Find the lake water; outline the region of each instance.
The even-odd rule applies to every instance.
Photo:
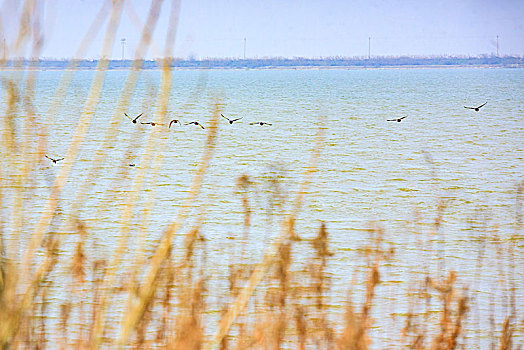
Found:
[[[319,162],[296,224],[296,232],[303,238],[315,237],[321,221],[326,223],[330,238],[330,248],[335,254],[328,265],[332,288],[328,301],[341,323],[348,289],[352,289],[357,303],[364,287],[360,278],[351,286],[355,270],[361,275],[366,263],[358,251],[368,243],[370,226],[384,227],[385,241],[395,249],[395,254],[382,269],[382,282],[377,288],[372,348],[399,343],[404,317],[410,307],[406,296],[429,272],[434,278],[456,270],[459,286],[467,286],[476,306],[470,312],[465,326],[467,348],[486,347],[490,340],[490,316],[495,318],[498,330],[509,310],[509,288],[516,288],[517,316],[522,318],[524,301],[523,231],[516,223],[517,184],[524,180],[524,69],[480,69],[278,70],[241,70],[173,71],[167,119],[179,118],[183,123],[197,121],[208,127],[214,103],[219,100],[224,116],[243,119],[231,125],[224,119],[220,120],[217,147],[200,194],[181,231],[185,231],[202,221],[201,229],[208,242],[209,299],[211,304],[227,286],[228,262],[238,259],[237,245],[243,240],[243,208],[236,187],[237,178],[245,173],[252,181],[248,196],[253,210],[249,236],[242,259],[250,264],[261,260],[267,243],[279,233],[279,221],[289,209],[315,144],[315,136],[321,127],[325,136]],[[119,240],[122,209],[133,186],[134,173],[148,169],[131,222],[130,250],[137,245],[151,246],[179,211],[204,148],[206,131],[194,125],[157,126],[153,151],[164,154],[159,168],[145,162],[143,154],[152,126],[133,124],[122,115],[104,161],[98,165],[96,178],[86,179],[96,150],[101,146],[113,116],[128,72],[108,71],[92,122],[62,196],[60,207],[65,218],[72,209],[77,190],[85,180],[91,185],[79,215],[92,235],[88,256],[109,256]],[[46,153],[53,157],[64,157],[77,125],[95,72],[77,71],[57,114],[47,115],[63,71],[39,71],[34,102],[35,113],[46,123],[49,140]],[[157,71],[143,71],[126,111],[132,117],[144,112],[139,121],[153,121],[161,74]],[[62,165],[52,166],[45,158],[36,168],[34,196],[27,198],[24,226],[30,233],[41,213],[53,179]],[[2,214],[8,242],[21,244],[10,229],[10,198],[3,200]],[[436,234],[434,223],[440,202],[444,203],[441,227]],[[71,251],[76,238],[72,235],[64,237],[64,255]],[[21,81],[21,72],[1,72],[0,76]],[[516,344],[524,341],[522,323],[516,333]],[[512,236],[515,252],[511,256],[506,248]],[[488,247],[478,264],[480,247],[487,241]],[[488,103],[478,112],[463,108]],[[271,126],[248,125],[258,121],[271,122]],[[1,101],[3,112],[7,108],[4,88]],[[385,120],[407,115],[401,123]],[[3,174],[10,177],[16,170],[7,168]],[[140,241],[140,232],[146,232],[146,243]],[[296,254],[306,254],[298,244]],[[131,252],[124,263],[133,263]],[[58,230],[61,218],[52,223]]]

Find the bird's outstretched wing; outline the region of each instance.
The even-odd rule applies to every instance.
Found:
[[[479,109],[483,107],[483,106],[487,104],[487,102],[486,102],[481,105],[475,108]]]
[[[152,127],[159,125],[164,125],[163,123],[149,122],[141,122],[141,124],[147,125],[145,124],[149,125],[154,126]]]
[[[56,161],[60,161],[66,159],[64,158],[60,158],[58,159],[54,160]]]
[[[406,118],[407,118],[407,116],[403,116],[399,118],[398,119],[398,120],[402,120]]]
[[[125,116],[131,120],[133,120],[133,118],[132,118],[125,113],[124,114]]]
[[[53,162],[53,158],[48,157],[50,156],[45,155],[46,158],[52,160]]]
[[[243,117],[239,117],[241,118],[236,118],[229,121],[233,122],[243,119]]]
[[[230,119],[226,117],[222,114],[221,115],[221,116],[229,121],[232,121]]]
[[[174,122],[175,124],[178,123],[180,124],[180,122],[176,119],[172,119],[174,120],[171,120],[169,124],[169,129]]]
[[[388,119],[385,121],[397,121],[397,119]]]
[[[475,109],[475,107],[472,107],[464,106],[464,108],[469,109]]]
[[[137,121],[137,119],[141,117],[143,114],[144,113],[140,113],[139,115],[135,117],[133,121]]]
[[[195,121],[187,123],[184,125],[188,125],[193,124],[199,126],[203,129],[205,129],[204,126],[202,126],[199,122]]]

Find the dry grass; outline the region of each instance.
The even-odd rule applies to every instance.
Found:
[[[137,168],[128,196],[122,199],[118,242],[110,256],[97,256],[91,248],[98,235],[80,217],[92,185],[119,129],[118,125],[136,87],[144,55],[150,45],[163,1],[152,0],[136,54],[108,128],[84,178],[74,179],[78,184],[70,211],[62,213],[62,192],[71,175],[99,101],[108,65],[108,60],[101,60],[61,167],[39,212],[41,217],[33,225],[26,211],[31,210],[34,173],[47,150],[49,131],[45,125],[34,118],[34,107],[36,72],[12,79],[2,78],[2,87],[5,91],[5,114],[1,124],[0,208],[10,203],[9,220],[0,214],[0,348],[162,348],[185,349],[217,348],[224,349],[278,349],[282,348],[363,349],[373,348],[374,310],[384,307],[376,302],[385,266],[395,254],[381,227],[371,227],[368,246],[362,248],[366,268],[363,295],[357,295],[348,279],[347,288],[352,296],[344,306],[346,316],[336,321],[329,300],[332,290],[329,267],[336,255],[330,244],[328,224],[321,222],[315,239],[305,240],[295,228],[324,145],[323,128],[319,129],[311,155],[297,191],[289,202],[290,209],[281,220],[279,235],[267,246],[262,260],[254,264],[242,260],[248,251],[254,211],[250,201],[252,182],[247,175],[238,174],[236,190],[243,215],[243,236],[229,266],[228,287],[220,296],[220,307],[209,302],[211,270],[207,265],[208,241],[201,228],[205,221],[203,214],[190,229],[184,228],[203,184],[217,144],[221,102],[214,102],[205,145],[191,184],[177,216],[167,223],[152,252],[144,251],[145,230],[135,253],[135,264],[122,263],[130,250],[131,222],[147,177],[154,180],[162,166],[166,139],[153,130],[144,142],[141,163],[152,166]],[[457,286],[461,274],[442,264],[434,275],[428,270],[426,278],[416,282],[418,291],[408,296],[410,307],[404,320],[402,345],[415,349],[453,349],[466,346],[465,322],[475,303],[468,288]],[[105,3],[80,46],[76,57],[81,57],[104,19],[109,14],[101,57],[109,57],[124,4],[121,0]],[[15,54],[28,44],[37,57],[43,43],[40,27],[41,16],[34,2],[26,1],[21,13],[19,34],[13,44]],[[496,337],[491,338],[492,348],[513,349],[519,346],[512,341],[520,323],[514,289],[508,297],[509,311]],[[165,123],[172,80],[167,58],[163,63],[161,83],[156,99],[155,122]],[[75,63],[72,59],[70,70],[65,72],[46,116],[52,119],[59,110],[74,73]],[[172,1],[165,56],[171,58],[180,3]],[[492,243],[514,263],[516,240]],[[439,201],[435,209],[434,234],[439,236],[446,203]],[[523,183],[517,191],[517,231],[522,225],[521,210]],[[483,254],[490,244],[481,240],[477,270],[480,275]],[[64,241],[72,236],[75,241],[73,251],[62,250]],[[431,316],[429,302],[438,299],[438,316]],[[155,200],[151,195],[146,202],[145,213],[150,212]],[[508,280],[515,276],[515,263],[508,268]],[[184,236],[182,245],[175,246],[174,237]],[[36,140],[36,150],[23,141],[28,139]],[[278,180],[269,185],[280,191]],[[22,80],[27,88],[21,93]]]

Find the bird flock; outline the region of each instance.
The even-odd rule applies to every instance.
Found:
[[[184,124],[178,119],[173,119],[168,123],[168,128],[171,128],[172,124],[181,126],[184,125],[196,125],[202,129],[206,129],[203,125],[197,121],[192,121]],[[134,124],[138,124],[138,119],[142,117],[143,113],[141,113],[134,117],[130,117],[127,113],[124,113],[125,117],[127,117]],[[221,114],[222,117],[227,120],[230,125],[243,119],[243,117],[235,118],[229,118]],[[158,123],[150,121],[144,122],[141,121],[140,124],[145,125],[149,125],[153,127],[158,126],[162,126],[166,124],[162,123]],[[250,122],[249,125],[270,126],[273,124],[271,123],[260,121],[255,122]],[[470,109],[479,112],[481,108],[487,104],[487,102],[482,104],[475,107],[468,106],[464,106],[465,109]],[[55,158],[45,155],[46,158],[50,160],[54,165],[65,158]],[[405,116],[390,119],[386,119],[386,121],[399,122],[399,123],[407,117],[407,115],[403,115]],[[129,166],[135,166],[134,162],[133,164],[129,164]]]
[[[192,121],[184,124],[178,119],[172,119],[168,125],[168,129],[174,124],[178,124],[179,126],[186,125],[194,125],[198,126],[203,129],[206,129],[202,124],[197,121]],[[244,118],[242,117],[231,119],[222,114],[220,115],[230,123],[228,124],[232,124],[235,122],[239,121]],[[129,116],[129,115],[125,113],[123,114],[133,122],[131,123],[137,124],[139,118],[144,114],[142,113],[133,118]],[[256,122],[252,122],[248,125],[259,125],[261,126],[266,125],[271,126],[272,124],[267,122],[260,121]],[[162,123],[148,122],[140,122],[140,124],[145,125],[157,126],[158,125],[166,125]]]

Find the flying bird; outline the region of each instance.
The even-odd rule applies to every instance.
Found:
[[[175,119],[171,120],[169,124],[169,129],[174,122],[176,124],[177,122],[180,126],[182,125],[180,121],[178,119]]]
[[[472,109],[476,111],[477,112],[485,105],[488,103],[486,101],[485,103],[476,107],[472,107],[464,106],[464,108],[468,109]]]
[[[123,114],[132,121],[132,123],[136,124],[138,119],[139,118],[141,117],[143,113],[140,114],[134,118],[134,119],[130,117],[125,113]]]
[[[141,124],[146,125],[156,126],[157,125],[164,125],[164,124],[152,122],[141,122]]]
[[[403,117],[393,119],[389,119],[386,121],[393,121],[400,122],[405,118],[408,116],[401,116]]]
[[[59,161],[63,160],[65,158],[57,158],[57,159],[49,157],[50,156],[45,155],[45,157],[49,159],[55,164]]]
[[[135,163],[130,163],[128,164],[130,167],[134,167],[135,165]]]
[[[271,123],[263,122],[251,122],[253,123],[249,123],[249,125],[262,125],[260,126],[266,125],[270,125],[268,126],[272,125]]]
[[[184,125],[188,125],[193,124],[199,126],[203,129],[205,129],[204,126],[202,126],[198,121],[194,121],[192,122],[187,123]]]
[[[236,121],[243,119],[243,117],[232,119],[230,119],[226,117],[222,114],[221,115],[222,117],[228,120],[229,124],[233,124]]]

